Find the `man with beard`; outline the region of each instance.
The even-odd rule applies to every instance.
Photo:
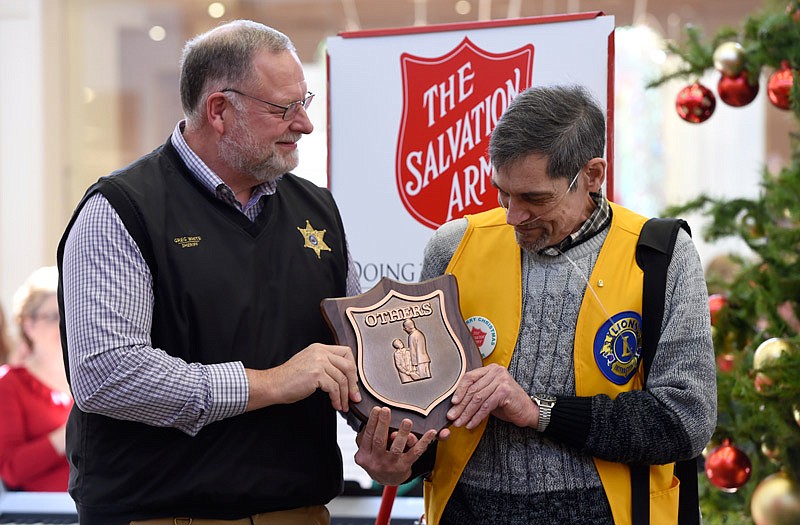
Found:
[[[288,172],[298,165],[297,140],[314,129],[306,112],[313,100],[291,41],[279,31],[251,21],[232,21],[190,40],[184,48],[179,89],[185,116],[162,147],[92,185],[79,205],[59,245],[58,259],[61,275],[62,337],[75,404],[67,429],[67,455],[71,465],[70,489],[82,524],[190,522],[268,524],[328,524],[330,517],[325,505],[343,489],[341,456],[336,441],[336,412],[359,400],[354,360],[348,347],[335,345],[319,308],[320,299],[359,292],[339,212],[329,192]]]
[[[677,524],[679,486],[673,475],[673,462],[698,456],[711,437],[716,424],[716,381],[707,294],[700,259],[687,232],[680,230],[666,277],[664,317],[653,361],[645,387],[640,363],[643,273],[635,261],[636,246],[645,218],[607,200],[601,193],[606,171],[604,113],[582,87],[532,87],[515,98],[495,127],[488,147],[500,208],[444,224],[426,246],[422,280],[447,272],[457,276],[463,318],[491,327],[498,341],[479,369],[468,372],[456,388],[448,414],[453,426],[440,432],[438,445],[427,450],[437,431],[427,429],[420,439],[411,433],[411,421],[404,421],[393,440],[388,438],[389,408],[375,408],[361,436],[356,461],[382,484],[398,484],[418,473],[426,473],[425,506],[427,524],[600,524],[631,523],[631,464],[649,466],[650,524]]]

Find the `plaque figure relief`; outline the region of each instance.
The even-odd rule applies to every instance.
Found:
[[[392,407],[392,426],[397,428],[403,418],[413,419],[415,429],[443,428],[449,423],[445,415],[450,406],[449,400],[465,372],[481,365],[480,353],[463,320],[459,309],[457,284],[454,275],[446,275],[421,283],[407,284],[385,278],[369,291],[358,296],[323,300],[322,310],[339,343],[350,347],[354,353],[363,400],[351,405],[356,415],[365,421],[374,405]]]
[[[430,365],[431,359],[426,347],[426,341],[424,333],[417,329],[412,319],[406,319],[403,324],[403,328],[408,334],[408,344],[411,354],[412,364],[417,367],[418,374],[420,379],[431,378]]]
[[[396,338],[392,341],[392,345],[395,350],[394,353],[394,363],[399,375],[401,383],[406,383],[420,379],[420,377],[416,366],[412,365],[411,352],[405,345],[401,339]]]

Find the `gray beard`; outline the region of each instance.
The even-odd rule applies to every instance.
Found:
[[[535,254],[549,245],[550,235],[545,233],[533,242],[528,242],[522,241],[520,237],[515,233],[516,240],[518,245],[525,251],[529,253]]]
[[[232,134],[223,136],[218,146],[219,156],[229,167],[240,173],[246,174],[259,184],[278,180],[284,174],[296,168],[299,163],[299,155],[297,149],[287,156],[282,156],[276,153],[273,146],[266,148],[258,143],[250,131],[242,126],[238,126]]]

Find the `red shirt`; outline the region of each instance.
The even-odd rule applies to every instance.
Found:
[[[71,397],[62,392],[51,390],[23,367],[0,366],[0,477],[7,487],[14,490],[54,492],[62,492],[67,490],[69,467],[65,456],[55,451],[48,438],[48,434],[65,423],[73,403]]]

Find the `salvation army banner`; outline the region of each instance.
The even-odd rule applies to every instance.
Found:
[[[418,281],[425,244],[438,226],[450,220],[497,207],[497,193],[492,186],[487,147],[493,127],[513,98],[531,85],[583,84],[609,114],[608,138],[609,182],[612,176],[613,130],[613,18],[596,12],[565,15],[473,23],[343,33],[327,40],[329,135],[329,186],[339,204],[363,290],[368,290],[384,277],[407,282]]]

